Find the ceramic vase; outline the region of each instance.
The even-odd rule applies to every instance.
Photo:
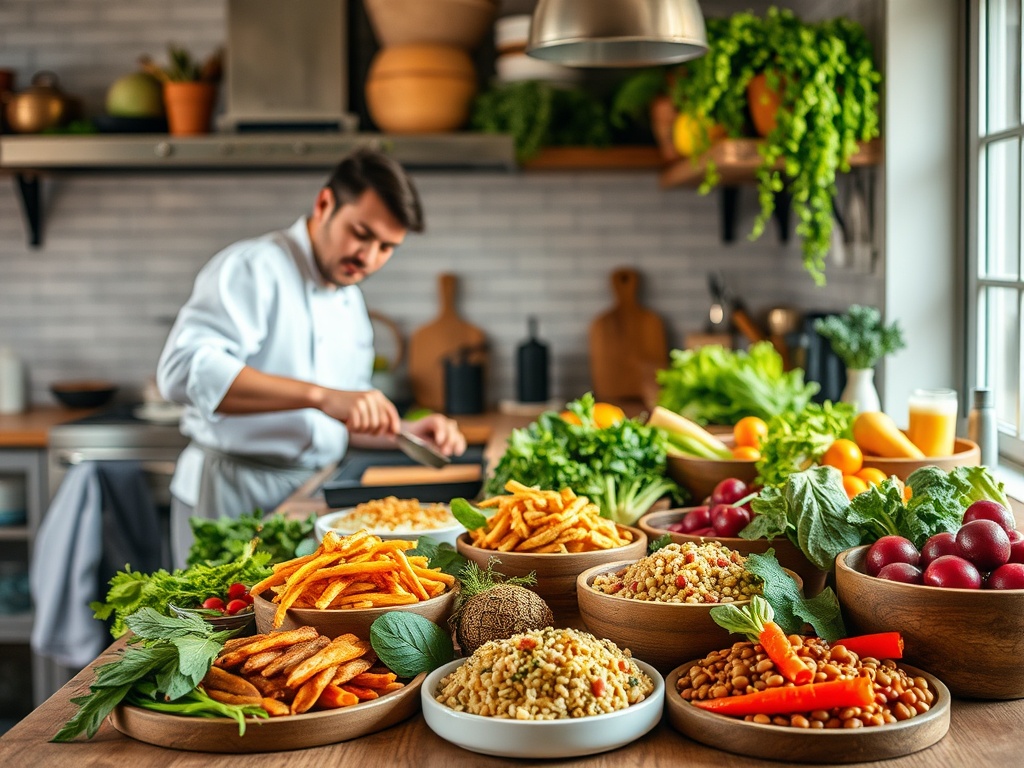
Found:
[[[881,411],[880,400],[873,381],[874,369],[847,369],[846,374],[847,378],[846,383],[840,397],[840,401],[854,405],[857,413]]]

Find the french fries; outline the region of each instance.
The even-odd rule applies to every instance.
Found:
[[[319,635],[312,627],[244,638],[245,643],[234,641],[218,657],[200,684],[211,698],[225,703],[260,706],[272,717],[300,714],[314,709],[323,710],[350,706],[382,696],[404,686],[394,673],[379,664],[369,642],[349,633],[333,639]]]
[[[428,568],[427,557],[406,555],[406,550],[413,548],[415,542],[399,540],[385,541],[362,530],[348,537],[329,530],[318,549],[313,554],[276,564],[272,575],[252,587],[249,594],[258,595],[268,591],[273,594],[272,600],[277,606],[272,624],[273,629],[280,628],[290,608],[347,609],[392,606],[415,603],[437,597],[455,585],[455,578],[439,570]]]
[[[469,531],[473,544],[478,547],[500,551],[543,553],[570,553],[609,549],[626,545],[632,541],[632,534],[627,530],[618,528],[613,522],[600,516],[598,507],[583,496],[578,496],[568,487],[560,491],[542,490],[526,486],[511,479],[504,488],[509,494],[492,497],[477,505],[481,508],[497,508],[484,527]]]

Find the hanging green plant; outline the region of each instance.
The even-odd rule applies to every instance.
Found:
[[[825,284],[824,268],[831,237],[836,174],[850,170],[849,159],[858,151],[858,144],[879,136],[878,89],[881,77],[874,64],[872,48],[860,24],[841,18],[815,23],[804,23],[790,11],[772,7],[763,18],[744,11],[723,19],[706,19],[709,53],[677,68],[670,92],[679,111],[723,125],[730,137],[751,136],[748,87],[752,79],[764,73],[768,88],[777,92],[779,104],[774,127],[767,133],[759,149],[762,160],[757,176],[760,209],[749,238],[758,239],[775,209],[775,195],[786,189],[792,196],[792,206],[798,218],[796,232],[802,239],[804,266],[818,285]],[[706,193],[719,182],[716,167],[709,161],[701,191]]]

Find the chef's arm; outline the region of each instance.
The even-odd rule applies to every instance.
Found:
[[[245,365],[232,382],[216,410],[223,414],[246,414],[315,408],[344,423],[352,434],[386,436],[398,433],[400,422],[397,408],[378,390],[350,391],[332,389],[296,379],[264,373]]]

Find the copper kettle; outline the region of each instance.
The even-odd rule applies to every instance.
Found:
[[[72,107],[71,101],[59,88],[56,74],[46,71],[35,73],[29,87],[19,92],[4,94],[6,125],[12,131],[18,133],[37,133],[66,124],[71,117]]]

